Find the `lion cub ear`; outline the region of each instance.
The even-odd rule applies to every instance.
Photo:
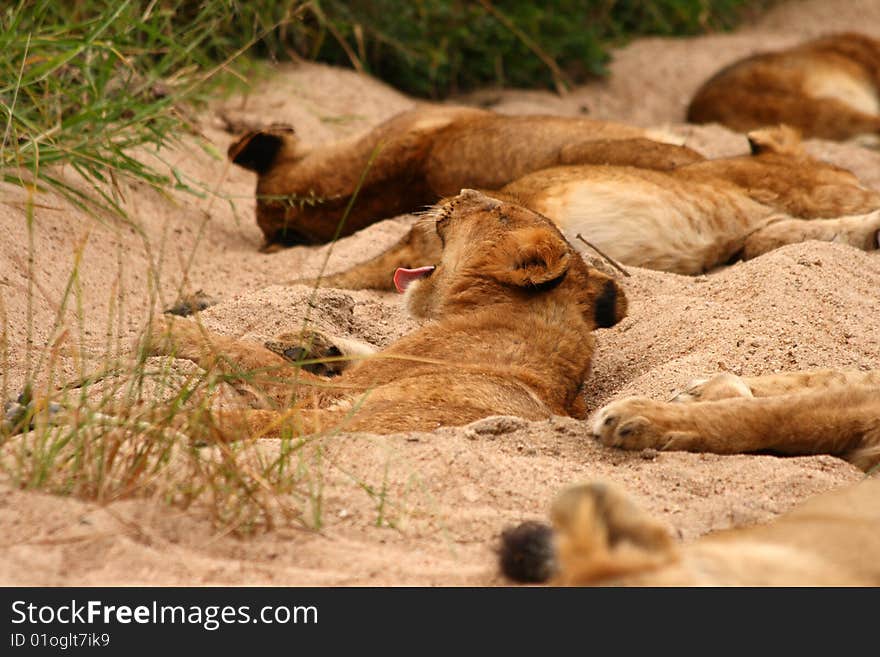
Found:
[[[750,131],[747,135],[752,155],[758,155],[769,152],[782,154],[795,155],[804,153],[800,132],[796,129],[785,124]]]
[[[498,281],[522,287],[541,286],[561,279],[569,269],[572,255],[568,245],[554,232],[539,226],[515,230],[507,234],[504,240],[499,244],[495,253],[494,266],[490,272]]]
[[[292,127],[281,124],[275,124],[263,130],[249,132],[230,145],[227,153],[228,157],[233,163],[260,174],[266,173],[272,166],[286,141],[293,139],[294,131]]]

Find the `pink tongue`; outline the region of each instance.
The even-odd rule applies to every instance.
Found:
[[[395,273],[393,279],[396,289],[402,294],[412,282],[430,275],[434,270],[435,266],[426,266],[413,269],[398,268]]]

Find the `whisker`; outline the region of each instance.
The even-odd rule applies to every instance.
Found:
[[[414,228],[422,229],[426,229],[431,227],[436,224],[436,219],[433,217],[423,217],[418,219],[413,225]]]

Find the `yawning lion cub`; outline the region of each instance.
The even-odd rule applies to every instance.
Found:
[[[154,329],[148,348],[152,354],[169,354],[194,361],[205,368],[219,367],[231,378],[242,377],[288,407],[286,411],[249,409],[222,412],[218,419],[219,433],[226,438],[276,435],[285,428],[308,434],[333,427],[384,434],[410,430],[432,430],[443,425],[462,425],[490,415],[506,414],[534,420],[561,414],[583,419],[586,409],[583,387],[590,370],[594,341],[592,330],[616,324],[626,312],[626,297],[611,278],[588,267],[550,221],[524,208],[469,190],[435,208],[432,224],[444,248],[436,265],[400,274],[399,283],[406,288],[406,303],[412,315],[432,321],[373,356],[355,363],[334,380],[309,374],[263,346],[209,333],[190,320],[171,318]]]

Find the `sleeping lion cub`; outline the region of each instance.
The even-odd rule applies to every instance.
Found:
[[[580,165],[549,168],[528,174],[502,188],[499,193],[549,217],[574,245],[584,251],[586,247],[574,239],[579,234],[620,263],[682,274],[700,274],[737,259],[750,259],[786,244],[811,240],[835,241],[866,250],[878,249],[880,194],[862,187],[851,172],[808,156],[796,131],[781,125],[749,133],[752,155],[698,161],[665,171],[623,166]],[[390,289],[392,272],[398,267],[414,267],[434,261],[439,244],[433,233],[417,224],[398,244],[371,260],[320,280],[327,286]]]
[[[193,321],[177,318],[164,319],[154,330],[146,347],[154,355],[166,354],[194,361],[205,369],[218,368],[232,380],[241,379],[259,388],[287,410],[246,409],[221,411],[217,418],[218,433],[225,438],[275,436],[285,429],[307,434],[337,427],[383,434],[465,424],[490,415],[507,414],[533,420],[558,415],[585,418],[584,385],[590,371],[594,341],[592,330],[616,324],[626,313],[626,297],[611,278],[588,267],[550,222],[525,208],[468,190],[434,208],[433,225],[443,246],[437,265],[401,274],[398,282],[407,288],[405,301],[411,314],[431,321],[373,356],[355,363],[334,379],[309,374],[263,346],[207,332]]]
[[[276,126],[244,135],[229,147],[228,154],[232,162],[257,173],[256,219],[265,236],[264,251],[292,245],[321,243],[352,233],[382,219],[419,210],[465,188],[497,189],[531,171],[561,164],[592,163],[615,163],[664,169],[703,158],[691,149],[651,140],[653,132],[617,123],[584,118],[544,116],[507,116],[473,108],[449,106],[424,106],[396,115],[363,135],[330,145],[311,148],[299,141],[290,127]]]
[[[543,581],[555,575],[559,584],[698,585],[880,585],[880,480],[874,479],[817,498],[765,525],[715,533],[678,548],[664,527],[644,514],[614,488],[599,483],[575,487],[561,494],[552,507],[554,530],[537,523],[526,523],[503,534],[502,571],[518,581]],[[833,454],[869,471],[880,464],[880,370],[868,372],[821,370],[745,378],[726,373],[694,382],[668,403],[631,396],[611,403],[598,411],[592,420],[593,433],[606,445],[630,449],[683,450],[726,454],[765,451],[786,455]]]
[[[745,132],[768,124],[785,123],[799,129],[808,137],[842,140],[866,134],[873,135],[880,133],[880,41],[858,33],[843,33],[820,38],[783,51],[758,54],[734,63],[718,72],[697,91],[688,108],[687,121],[697,123],[719,122],[735,130]]]

